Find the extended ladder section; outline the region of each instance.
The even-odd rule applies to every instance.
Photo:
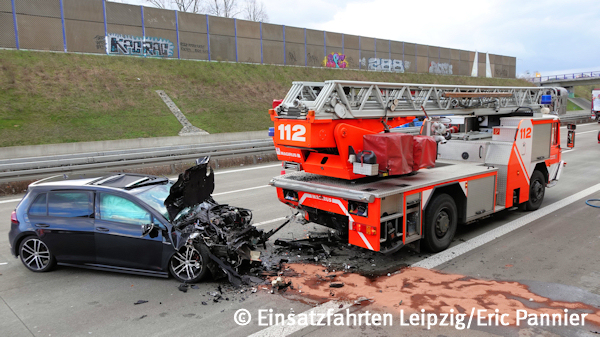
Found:
[[[568,92],[562,88],[536,87],[509,87],[394,83],[367,82],[333,80],[324,82],[293,82],[292,87],[282,102],[276,109],[277,117],[301,119],[306,117],[309,111],[314,111],[314,119],[361,119],[424,116],[423,108],[429,116],[467,115],[477,116],[506,114],[516,112],[530,112],[539,113],[542,107],[548,108],[550,114],[563,115],[566,111]]]

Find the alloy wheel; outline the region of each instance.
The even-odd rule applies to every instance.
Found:
[[[171,260],[171,268],[173,272],[181,279],[188,280],[192,280],[196,278],[201,274],[203,261],[200,252],[195,248],[191,246],[187,246],[181,251],[176,253]]]
[[[30,269],[35,271],[39,271],[47,267],[51,260],[51,255],[49,250],[47,246],[39,239],[34,238],[30,239],[23,243],[20,253],[22,258],[23,263],[27,265]]]

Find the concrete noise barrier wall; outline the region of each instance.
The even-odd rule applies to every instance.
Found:
[[[103,0],[2,0],[0,4],[0,48],[125,55],[140,57],[151,57],[317,67],[359,69],[376,71],[429,73],[486,77],[486,56],[489,56],[490,76],[502,78],[514,78],[516,74],[516,58],[512,57],[352,35],[198,14],[111,2]]]

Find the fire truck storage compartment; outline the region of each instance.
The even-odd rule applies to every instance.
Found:
[[[378,133],[380,134],[363,135],[363,149],[372,151],[375,153],[380,172],[386,172],[390,175],[399,175],[411,173],[413,170],[413,136],[408,134],[398,133]]]
[[[381,198],[380,212],[380,242],[396,241],[398,238],[402,238],[403,228],[403,193],[398,193]]]
[[[468,221],[472,220],[486,214],[493,212],[494,208],[495,180],[496,176],[490,176],[468,181],[467,186],[467,212],[466,217]]]
[[[433,137],[427,136],[418,135],[413,137],[413,171],[416,171],[422,168],[429,168],[434,167],[437,155],[437,144]]]
[[[415,193],[417,194],[407,195],[406,198],[406,210],[405,214],[406,222],[406,237],[410,237],[414,235],[420,235],[421,223],[420,216],[421,218],[421,193]]]
[[[552,123],[546,123],[544,124],[537,124],[533,125],[532,138],[531,162],[542,160],[546,160],[550,157],[551,133]]]
[[[454,140],[444,144],[438,144],[438,159],[455,160],[470,162],[475,162],[484,163],[486,157],[488,146],[488,141],[466,141]]]

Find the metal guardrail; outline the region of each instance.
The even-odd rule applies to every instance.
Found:
[[[588,121],[592,122],[590,113],[582,113],[580,114],[573,114],[562,116],[561,115],[560,120],[561,124],[570,123],[583,122]]]
[[[0,160],[0,182],[33,179],[39,177],[76,171],[85,171],[115,169],[129,166],[154,165],[184,161],[204,156],[211,156],[217,158],[226,156],[243,155],[250,155],[263,153],[274,152],[274,146],[271,138],[257,140],[239,141],[223,143],[216,143],[161,147],[157,148],[146,148],[84,153],[38,157],[20,158]],[[561,124],[591,121],[590,114],[584,113],[561,116]]]
[[[546,76],[526,78],[524,79],[532,83],[540,83],[550,81],[570,80],[573,79],[577,80],[596,77],[600,77],[600,71],[594,71],[588,72],[577,73],[558,75]]]
[[[266,139],[218,143],[203,144],[122,150],[37,157],[0,160],[0,181],[7,181],[22,180],[46,175],[57,174],[74,171],[82,171],[99,170],[137,165],[170,163],[193,159],[204,156],[218,157],[240,155],[249,155],[270,152],[274,152],[274,147],[272,139]]]

